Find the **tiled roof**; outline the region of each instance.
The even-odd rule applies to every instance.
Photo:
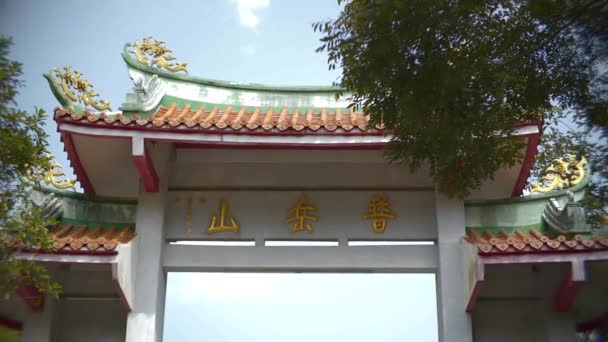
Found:
[[[528,253],[558,251],[585,251],[608,250],[608,237],[592,236],[591,239],[584,239],[581,235],[577,235],[569,239],[562,235],[553,238],[533,228],[527,234],[518,229],[512,233],[502,232],[495,234],[488,230],[481,234],[474,230],[470,230],[464,240],[478,247],[480,253],[487,254],[516,253]]]
[[[94,114],[86,111],[79,115],[69,109],[57,108],[55,112],[55,119],[78,121],[99,124],[157,128],[169,128],[219,130],[229,129],[236,131],[267,131],[282,132],[286,131],[299,132],[341,132],[373,133],[377,134],[382,130],[383,126],[369,127],[369,117],[359,112],[336,109],[327,110],[323,108],[319,113],[315,113],[311,110],[292,110],[284,109],[278,110],[270,109],[264,112],[259,108],[252,111],[244,108],[239,109],[228,107],[220,111],[218,107],[208,108],[201,107],[197,110],[192,110],[190,105],[185,104],[184,108],[177,108],[177,104],[173,103],[170,107],[160,106],[154,114],[147,117],[141,117],[135,114],[130,117],[124,116],[122,114],[110,115],[104,113]]]
[[[75,227],[71,225],[65,226],[58,226],[51,232],[53,241],[54,252],[68,251],[89,252],[102,252],[114,250],[118,244],[124,244],[130,242],[136,235],[135,231],[129,227],[122,229],[115,227],[104,231],[103,227],[90,228],[86,225]],[[17,241],[5,238],[9,246],[20,247],[20,243]]]
[[[61,250],[70,249],[76,251],[110,251],[115,249],[118,244],[124,244],[130,242],[136,235],[133,229],[129,227],[122,229],[113,227],[105,232],[102,227],[90,228],[86,225],[79,227],[69,226],[60,226],[55,228],[52,233],[53,237],[53,247],[57,250]]]

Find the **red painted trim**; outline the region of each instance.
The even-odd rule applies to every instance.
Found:
[[[590,320],[584,321],[576,324],[576,331],[579,332],[584,332],[599,328],[608,328],[608,312],[606,312]]]
[[[126,140],[130,140],[133,138],[129,135],[121,136],[105,135],[89,134],[78,132],[67,131],[70,135],[74,135],[83,137],[87,137],[103,139],[111,139]]]
[[[486,253],[479,251],[478,255],[483,257],[486,256],[501,256],[524,255],[530,254],[534,255],[538,255],[565,254],[583,254],[599,252],[604,252],[608,251],[608,248],[589,249],[573,250],[568,249],[558,250],[545,250],[537,251],[539,250],[529,251],[520,251],[498,252],[490,252]]]
[[[82,255],[103,256],[113,256],[118,254],[118,252],[114,250],[108,251],[95,251],[77,250],[73,250],[65,249],[67,250],[47,251],[40,250],[38,251],[34,251],[18,250],[22,253],[35,254],[62,255]]]
[[[110,251],[93,251],[73,250],[60,250],[55,252],[49,253],[44,253],[47,254],[70,255],[83,255],[102,256],[113,256],[118,254],[118,252],[114,250]]]
[[[574,302],[578,293],[584,282],[582,281],[574,281],[572,273],[572,267],[570,267],[568,273],[562,282],[554,298],[554,310],[558,312],[567,312],[570,308]]]
[[[303,144],[281,143],[237,143],[215,142],[187,143],[185,142],[175,142],[175,147],[179,149],[205,149],[209,148],[220,149],[242,149],[265,150],[269,149],[278,150],[380,150],[386,147],[386,143],[356,143],[334,144]]]
[[[77,150],[73,141],[71,133],[64,131],[60,131],[61,140],[64,144],[65,150],[70,161],[76,177],[79,182],[85,193],[91,196],[95,196],[95,191],[88,177],[84,168],[81,163]]]
[[[525,156],[520,171],[519,175],[512,192],[512,197],[516,197],[522,195],[523,190],[530,175],[530,172],[534,164],[535,159],[542,132],[544,121],[540,121],[534,124],[538,125],[539,133],[528,135],[528,143]]]
[[[154,165],[149,155],[149,152],[144,141],[144,155],[133,155],[133,159],[138,170],[146,191],[147,192],[159,192],[159,179],[156,172]]]
[[[44,307],[45,302],[45,298],[44,294],[35,287],[31,285],[25,286],[19,286],[16,290],[17,295],[23,299],[30,309],[36,312],[42,311]]]
[[[313,144],[309,143],[305,144],[291,143],[260,143],[216,142],[199,142],[176,139],[159,139],[149,138],[145,141],[158,142],[171,142],[175,143],[176,148],[187,149],[209,148],[224,149],[274,149],[297,150],[380,150],[386,147],[387,143],[383,142],[363,143],[345,143],[323,144]],[[131,139],[131,136],[121,136],[101,135],[87,134],[79,132],[74,132],[64,131],[69,134],[73,135],[96,138],[119,139]]]
[[[467,313],[471,313],[473,310],[479,296],[481,288],[481,281],[477,281],[475,285],[474,289],[470,297],[467,305],[466,310]]]
[[[542,128],[543,124],[544,124],[544,120],[537,120],[539,121],[525,122],[520,122],[514,125],[514,128],[518,128],[530,126],[538,126],[536,127]]]
[[[20,331],[24,330],[23,329],[23,323],[20,321],[15,320],[0,316],[0,326],[13,330]]]
[[[347,131],[329,131],[322,129],[315,131],[308,129],[304,129],[300,131],[289,130],[281,131],[251,130],[247,128],[243,130],[225,129],[216,128],[212,129],[203,128],[198,125],[192,128],[186,127],[180,125],[181,128],[172,127],[140,126],[137,124],[122,124],[119,120],[110,124],[101,119],[97,121],[93,122],[86,120],[74,120],[68,115],[53,118],[58,123],[64,123],[89,127],[99,127],[118,130],[153,131],[167,131],[177,133],[197,134],[202,133],[209,134],[222,135],[226,134],[231,135],[275,136],[300,136],[304,135],[311,136],[317,135],[336,136],[386,136],[387,130],[361,131],[358,127],[355,132]],[[535,122],[521,122],[514,125],[514,128],[518,128],[530,126],[537,126],[542,127],[543,121]]]
[[[58,123],[63,123],[92,128],[100,127],[106,129],[134,131],[146,131],[194,134],[221,135],[240,135],[263,136],[385,136],[385,131],[379,131],[367,132],[359,130],[355,132],[345,131],[329,131],[322,129],[315,131],[304,129],[300,131],[259,131],[246,129],[246,130],[223,129],[215,128],[217,129],[193,128],[173,128],[150,126],[152,127],[143,127],[136,124],[132,126],[120,123],[116,124],[109,124],[102,120],[95,122],[90,122],[87,120],[77,121],[72,119],[56,118],[54,120]]]

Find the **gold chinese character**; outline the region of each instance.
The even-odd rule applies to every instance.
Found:
[[[302,231],[306,231],[311,234],[314,230],[312,225],[305,221],[311,221],[315,222],[319,219],[308,212],[316,211],[316,207],[311,204],[307,203],[306,197],[302,196],[295,206],[289,211],[294,215],[287,219],[285,223],[289,224],[293,223],[291,227],[291,232],[294,233]]]
[[[231,231],[238,234],[240,228],[238,224],[235,220],[233,216],[229,217],[230,221],[230,225],[226,225],[225,220],[226,222],[226,216],[228,212],[229,208],[228,202],[222,199],[220,202],[220,210],[219,221],[217,215],[213,215],[211,222],[207,230],[207,234],[213,234],[218,232],[227,231]]]
[[[385,231],[388,219],[392,219],[396,217],[391,211],[389,205],[390,207],[389,199],[387,196],[381,197],[372,196],[370,200],[369,207],[369,211],[361,216],[365,219],[372,219],[372,228],[375,233],[382,233]]]

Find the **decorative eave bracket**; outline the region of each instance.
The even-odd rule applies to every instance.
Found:
[[[574,260],[570,262],[570,267],[568,272],[564,278],[554,298],[554,310],[558,312],[567,312],[574,302],[579,291],[586,279],[584,260]]]
[[[148,148],[144,138],[140,136],[134,136],[132,140],[132,153],[133,159],[140,176],[146,192],[159,192],[159,179],[153,162],[150,157]]]

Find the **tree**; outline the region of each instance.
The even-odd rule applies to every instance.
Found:
[[[342,74],[337,83],[352,93],[350,103],[370,115],[372,123],[382,122],[393,136],[388,152],[389,159],[407,164],[413,171],[427,164],[439,190],[449,195],[463,197],[493,175],[499,169],[514,165],[522,156],[522,141],[514,137],[514,127],[520,122],[550,121],[556,107],[576,112],[591,125],[606,121],[608,102],[600,87],[606,75],[598,70],[598,65],[606,62],[608,54],[597,53],[602,43],[598,37],[607,24],[608,7],[604,1],[533,0],[485,1],[450,0],[446,1],[422,0],[338,0],[342,7],[340,15],[335,19],[313,24],[313,29],[323,34],[318,52],[327,52],[330,70],[341,66]]]
[[[46,140],[47,136],[43,128],[45,114],[43,110],[36,110],[32,113],[16,109],[15,97],[22,82],[18,79],[22,74],[20,63],[9,60],[8,56],[11,39],[0,36],[0,145],[2,149],[0,156],[0,298],[8,298],[18,287],[33,286],[43,292],[58,295],[60,291],[59,285],[52,281],[47,270],[41,265],[32,261],[19,260],[14,257],[14,251],[18,249],[33,250],[49,250],[53,247],[48,228],[55,223],[45,216],[42,209],[33,204],[28,195],[28,189],[32,184],[28,179],[46,169],[49,162]]]
[[[536,162],[532,171],[532,178],[539,179],[547,168],[558,158],[562,158],[569,154],[580,156],[586,156],[591,166],[591,170],[594,176],[592,181],[587,188],[585,195],[581,203],[586,212],[589,222],[595,225],[605,222],[607,216],[608,194],[608,144],[605,133],[607,126],[593,126],[596,134],[590,134],[588,121],[586,117],[581,117],[580,113],[573,113],[557,110],[545,124],[544,130],[539,149]]]
[[[589,110],[576,110],[572,111],[556,110],[546,123],[538,155],[538,160],[532,173],[537,178],[553,159],[569,154],[585,155],[590,162],[593,179],[582,202],[591,223],[597,224],[605,221],[608,217],[608,116],[602,107],[608,97],[608,21],[604,18],[608,17],[608,5],[605,1],[589,0],[568,2],[547,0],[535,0],[531,9],[538,16],[552,22],[560,22],[562,27],[576,38],[573,48],[582,52],[592,63],[590,90],[601,100],[597,105]]]

